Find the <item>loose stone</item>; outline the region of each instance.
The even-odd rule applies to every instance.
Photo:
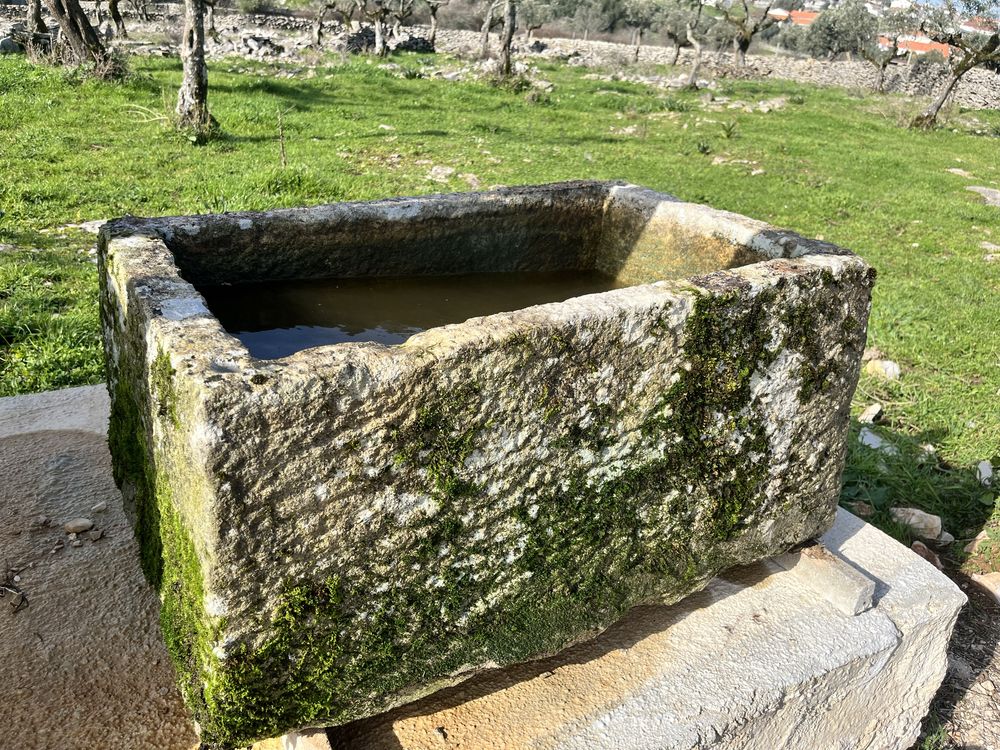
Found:
[[[880,420],[883,414],[883,408],[881,404],[876,403],[870,405],[863,410],[859,417],[859,422],[866,424],[872,424]]]
[[[932,540],[939,538],[942,532],[942,521],[940,517],[915,508],[899,507],[890,508],[891,517],[898,522],[907,526],[922,538]]]
[[[900,379],[901,369],[897,362],[890,360],[878,359],[874,359],[867,362],[864,369],[867,374],[886,380],[892,381]]]
[[[63,527],[67,534],[76,534],[84,532],[92,528],[94,524],[91,519],[81,517],[66,522]]]
[[[977,584],[988,592],[1000,603],[1000,572],[992,572],[987,574],[973,574],[972,577]]]
[[[920,541],[914,541],[911,545],[911,549],[918,555],[932,564],[939,570],[944,570],[943,566],[937,554],[930,549],[927,545]]]

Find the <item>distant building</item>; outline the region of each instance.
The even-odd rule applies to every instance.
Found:
[[[998,22],[994,19],[983,17],[973,17],[962,22],[959,27],[960,30],[967,33],[991,34],[998,31]]]
[[[949,45],[932,41],[928,36],[917,33],[900,36],[898,43],[899,53],[911,53],[918,56],[933,52],[937,52],[946,58],[950,57],[951,49]],[[893,43],[888,37],[879,36],[879,46],[883,49],[889,49]]]
[[[768,12],[769,16],[773,18],[779,23],[787,23],[798,26],[810,26],[820,14],[818,11],[804,11],[780,9],[773,9]]]

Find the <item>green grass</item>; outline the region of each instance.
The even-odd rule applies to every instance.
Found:
[[[874,490],[880,516],[892,504],[916,504],[945,513],[957,536],[976,530],[989,517],[991,501],[970,480],[975,461],[1000,453],[1000,264],[983,262],[982,241],[1000,242],[1000,211],[964,189],[967,184],[996,185],[1000,182],[1000,140],[946,129],[923,134],[899,128],[900,100],[777,82],[727,82],[724,94],[751,102],[784,94],[791,103],[770,114],[703,110],[696,94],[663,93],[632,83],[583,80],[584,71],[543,62],[542,75],[557,85],[550,96],[533,96],[480,84],[396,76],[365,60],[318,68],[314,77],[280,78],[275,69],[242,61],[211,66],[211,106],[226,135],[200,148],[150,116],[166,114],[180,75],[177,61],[135,58],[136,77],[127,84],[100,84],[8,56],[0,61],[0,242],[30,248],[0,253],[0,396],[101,379],[94,270],[80,233],[58,230],[64,224],[98,218],[264,208],[580,178],[621,178],[852,247],[879,270],[869,339],[905,369],[899,383],[861,382],[857,405],[878,398],[888,409],[886,435],[908,446],[885,472],[881,458],[854,446],[846,481],[851,498]],[[920,465],[911,446],[933,441],[942,460]],[[278,110],[283,112],[288,167],[281,167],[277,131]],[[425,179],[433,164],[456,169],[445,185]],[[1000,129],[1000,113],[978,113],[989,133]],[[409,70],[435,58],[400,57]],[[956,166],[976,175],[973,182],[945,171]]]

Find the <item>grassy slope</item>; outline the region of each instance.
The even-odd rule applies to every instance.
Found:
[[[982,240],[1000,244],[1000,210],[986,206],[964,186],[1000,184],[1000,139],[942,130],[921,134],[898,127],[899,101],[775,82],[727,84],[725,94],[749,101],[790,94],[793,103],[775,112],[703,111],[695,94],[667,96],[639,85],[584,80],[581,70],[545,64],[543,74],[558,86],[547,102],[479,84],[395,77],[363,60],[319,70],[314,78],[283,79],[261,66],[212,66],[212,107],[227,136],[204,147],[196,148],[149,115],[166,112],[180,73],[176,61],[135,59],[138,79],[127,85],[101,85],[9,57],[0,61],[0,241],[42,250],[0,253],[0,396],[100,380],[94,271],[87,237],[59,225],[129,213],[142,215],[264,208],[469,188],[468,173],[484,186],[581,178],[620,178],[745,214],[854,248],[880,271],[869,339],[905,367],[899,384],[862,383],[858,403],[876,398],[886,404],[891,426],[885,432],[905,445],[888,474],[878,469],[882,458],[855,447],[847,474],[847,497],[871,501],[883,526],[888,505],[915,503],[944,514],[955,534],[973,533],[988,517],[993,501],[971,482],[971,465],[1000,451],[1000,264],[983,262]],[[916,445],[931,441],[956,471],[923,461]],[[277,111],[284,111],[288,167],[279,166]],[[445,185],[425,178],[433,164],[457,170]],[[758,164],[712,164],[716,155]],[[957,166],[975,175],[973,183],[945,169]],[[979,114],[996,132],[1000,114]],[[727,137],[722,122],[735,122],[735,136]],[[416,69],[422,58],[404,57],[403,64]]]

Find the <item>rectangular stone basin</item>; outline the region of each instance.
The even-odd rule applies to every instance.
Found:
[[[161,593],[163,632],[205,744],[227,748],[301,727],[338,724],[385,711],[487,668],[540,657],[597,634],[637,603],[675,601],[702,586],[722,569],[771,556],[824,531],[833,520],[844,459],[849,405],[858,376],[874,273],[849,251],[643,188],[617,183],[576,182],[461,195],[440,195],[254,213],[120,220],[104,227],[99,244],[103,327],[112,410],[110,440],[116,477],[135,520],[145,573]],[[425,291],[416,276],[432,288],[466,292],[391,345],[358,338],[256,357],[212,312],[230,304],[274,310],[297,304],[296,284],[333,285],[328,298],[372,324],[385,306],[410,312],[391,292],[400,284],[418,295]],[[556,275],[572,285],[543,287],[526,308],[517,287]],[[596,293],[567,297],[586,278]],[[465,319],[481,301],[486,315]],[[293,292],[278,299],[275,284]]]

